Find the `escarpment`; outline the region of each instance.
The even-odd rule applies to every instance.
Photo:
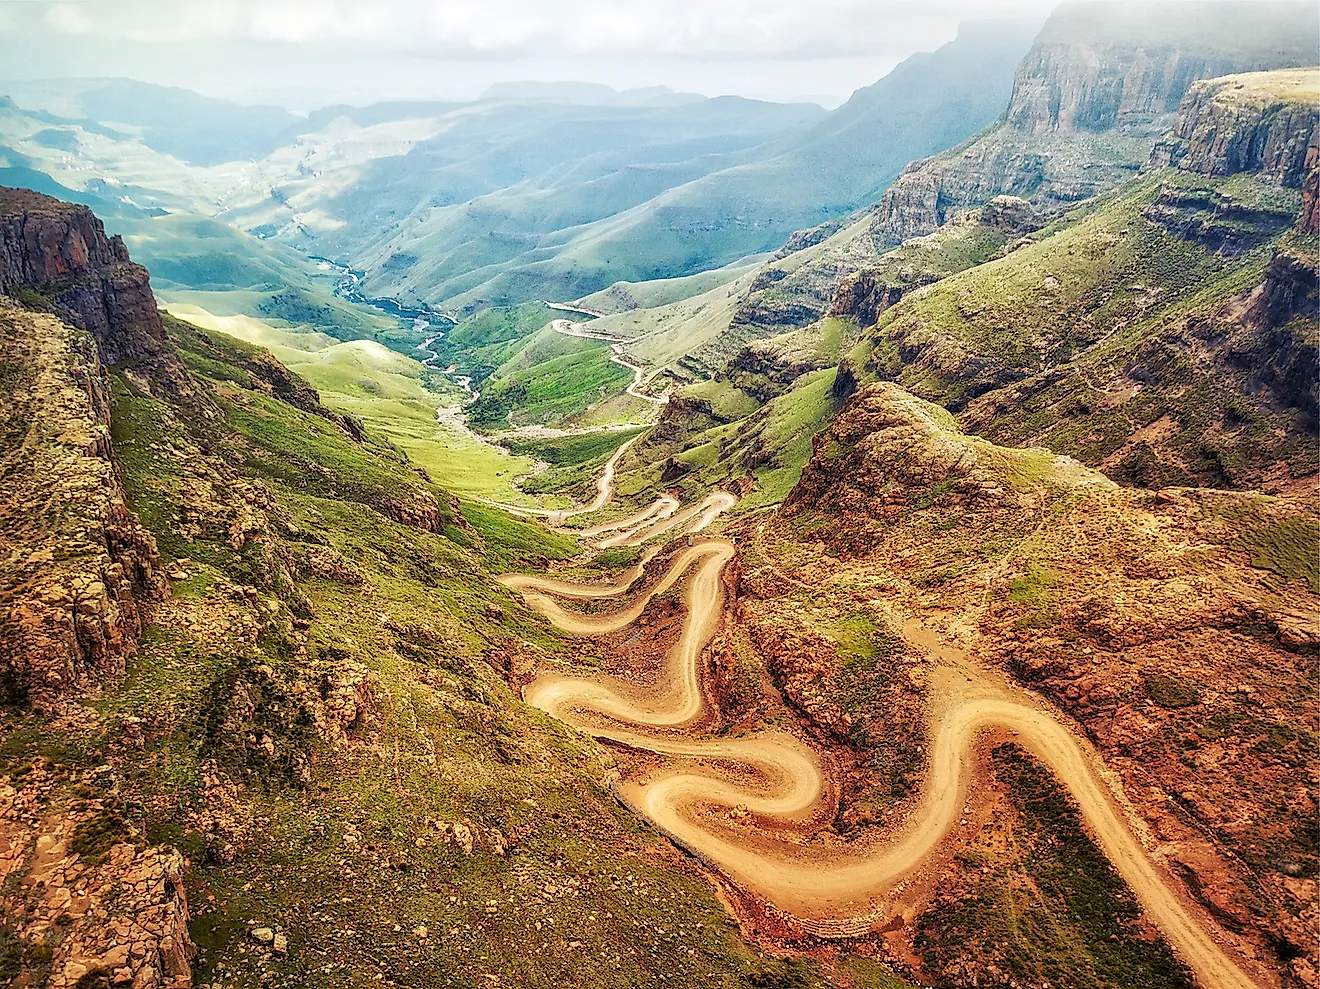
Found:
[[[150,286],[147,270],[131,262],[121,237],[107,237],[102,222],[85,206],[67,203],[29,190],[0,188],[0,294],[25,293],[29,301],[46,301],[61,318],[92,335],[106,364],[115,364],[159,351],[164,339],[164,330]]]
[[[219,532],[235,550],[269,542],[268,496],[215,454],[214,426],[225,415],[224,401],[190,374],[166,332],[144,269],[130,262],[121,240],[106,237],[101,223],[89,210],[21,189],[0,191],[0,289],[17,300],[0,297],[0,377],[3,387],[0,481],[6,496],[0,511],[0,537],[8,551],[0,563],[0,691],[8,702],[51,709],[73,694],[97,690],[118,679],[135,651],[153,605],[170,593],[155,540],[131,509],[111,430],[116,387],[139,389],[166,401],[156,413],[156,427],[176,418],[168,409],[177,405],[197,440],[153,446],[187,481],[176,502],[159,510],[186,543],[203,530]],[[364,433],[354,420],[323,407],[315,390],[260,348],[206,338],[184,324],[170,322],[170,333],[182,336],[203,359],[229,359],[239,372],[232,382],[328,421],[322,428],[361,445]],[[435,533],[454,523],[456,508],[404,463],[399,474],[413,482],[361,486],[360,499],[387,517]],[[306,487],[313,474],[285,461],[281,466],[292,482]],[[277,561],[266,559],[262,568],[278,572]],[[110,366],[118,368],[119,385],[112,385]],[[258,447],[246,456],[265,457]]]
[[[1316,112],[1296,85],[1315,74],[1281,70],[1209,82],[1187,98],[1178,128],[1146,172],[1051,234],[1049,228],[1006,244],[1000,255],[883,307],[873,287],[846,283],[841,307],[878,320],[865,366],[876,377],[891,380],[958,415],[962,429],[1003,445],[1049,447],[1132,484],[1155,488],[1172,484],[1284,490],[1317,472],[1315,449],[1315,251],[1307,229],[1314,211],[1304,192],[1315,163]],[[1205,125],[1207,99],[1235,104],[1222,125]],[[905,243],[892,258],[925,241],[952,236],[959,224],[948,224],[936,234]]]
[[[1053,14],[1016,73],[1012,97],[1001,124],[960,147],[907,168],[886,193],[874,211],[870,232],[879,250],[934,231],[949,218],[1002,193],[1025,197],[1040,209],[1052,212],[1123,183],[1145,160],[1160,134],[1170,125],[1191,83],[1229,73],[1307,65],[1315,60],[1313,18],[1304,5],[1275,4],[1268,18],[1253,4],[1224,3],[1162,8],[1157,5],[1078,3],[1063,6]],[[1241,43],[1229,48],[1211,39],[1234,37]]]
[[[1151,165],[1174,166],[1189,172],[1220,177],[1248,171],[1286,188],[1301,188],[1309,170],[1314,167],[1316,150],[1320,145],[1320,68],[1289,71],[1247,73],[1198,82],[1187,93],[1171,136],[1152,150]]]
[[[155,543],[128,508],[110,439],[110,386],[92,337],[50,315],[29,312],[0,299],[0,350],[4,355],[5,396],[2,476],[6,497],[0,509],[0,529],[9,552],[0,566],[0,608],[6,633],[0,636],[0,676],[9,699],[47,706],[72,690],[90,687],[120,674],[142,631],[145,609],[167,592]]]
[[[0,522],[10,552],[0,568],[0,607],[7,633],[0,637],[0,675],[9,700],[46,708],[74,691],[92,689],[119,676],[136,647],[150,604],[168,593],[155,542],[128,507],[111,440],[111,386],[104,364],[149,358],[165,379],[177,384],[184,372],[168,346],[145,269],[131,262],[121,239],[108,237],[91,210],[25,190],[0,188],[0,293],[18,296],[29,309],[0,298],[0,345],[6,377],[3,484],[6,495]]]

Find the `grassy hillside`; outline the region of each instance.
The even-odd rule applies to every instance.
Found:
[[[628,177],[593,178],[579,186],[538,182],[484,198],[476,209],[417,211],[417,222],[388,233],[367,250],[372,277],[389,290],[459,305],[552,297],[571,298],[602,290],[617,280],[638,281],[672,277],[721,266],[752,253],[776,249],[792,231],[844,214],[873,200],[910,160],[943,150],[991,122],[1008,97],[1013,67],[1026,49],[1036,25],[986,22],[966,27],[961,37],[932,54],[914,55],[876,85],[860,90],[840,109],[728,161],[711,160],[698,171],[636,159]],[[400,251],[426,260],[409,269],[387,270],[384,261]]]
[[[1313,472],[1316,465],[1303,400],[1291,382],[1307,373],[1306,321],[1276,329],[1253,322],[1247,295],[1265,280],[1281,246],[1292,243],[1301,194],[1245,174],[1219,179],[1165,170],[1137,181],[1103,203],[1085,206],[1078,221],[1002,258],[953,276],[885,312],[869,338],[865,369],[961,413],[965,424],[1000,443],[1048,446],[1142,483],[1243,484],[1259,476],[1259,465],[1283,460],[1295,476]],[[1244,385],[1253,374],[1263,374],[1264,395]],[[1239,296],[1237,315],[1225,308]],[[1244,360],[1240,348],[1258,355]]]
[[[746,259],[741,259],[728,266],[681,277],[636,282],[618,281],[608,288],[581,298],[578,302],[585,307],[606,314],[621,313],[636,309],[649,309],[663,306],[696,296],[733,281],[757,267],[764,255]]]
[[[171,311],[194,324],[267,349],[316,388],[326,406],[353,416],[402,452],[448,490],[508,502],[535,505],[513,485],[516,478],[534,472],[534,461],[524,456],[513,456],[472,434],[460,421],[456,411],[465,394],[415,361],[370,341],[340,342],[321,334],[279,329],[249,317],[220,317],[195,307],[171,305]],[[455,413],[440,420],[436,412],[447,407]],[[175,327],[185,334],[187,327]]]
[[[483,380],[481,397],[468,409],[469,419],[477,428],[496,429],[519,425],[555,425],[622,391],[632,379],[632,372],[612,361],[609,344],[562,334],[546,327],[524,342],[495,372]]]
[[[174,326],[174,338],[218,418],[201,420],[171,399],[152,398],[127,377],[116,377],[113,434],[130,500],[157,539],[176,581],[122,681],[109,685],[53,743],[35,714],[0,711],[0,771],[11,781],[38,773],[49,807],[80,803],[78,781],[94,770],[114,778],[114,792],[78,833],[77,847],[93,862],[113,843],[173,842],[186,850],[197,978],[230,985],[366,986],[381,981],[462,987],[492,976],[529,985],[661,986],[680,970],[727,989],[766,984],[783,966],[746,946],[701,873],[668,852],[608,795],[609,755],[519,704],[495,668],[510,649],[563,653],[568,643],[514,602],[490,574],[575,552],[571,541],[489,509],[450,510],[447,499],[383,445],[357,445],[330,423],[253,389],[246,346]],[[380,512],[387,500],[423,490],[433,493],[445,519],[442,534],[398,523]],[[242,489],[259,496],[258,537],[234,550],[223,521]],[[249,929],[264,924],[288,937],[287,953],[254,952]],[[794,984],[822,984],[809,966]],[[141,744],[124,742],[128,724]]]
[[[193,304],[221,316],[249,315],[286,327],[305,326],[340,340],[370,339],[407,353],[422,339],[409,325],[369,307],[346,301],[334,296],[335,273],[280,243],[262,240],[219,221],[187,213],[174,213],[156,218],[112,220],[108,232],[122,234],[132,255],[151,270],[153,290],[165,301]]]

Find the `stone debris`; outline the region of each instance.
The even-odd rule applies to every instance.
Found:
[[[101,860],[92,862],[70,848],[77,829],[91,814],[37,817],[34,781],[28,780],[22,792],[0,783],[0,908],[13,925],[14,936],[28,945],[51,944],[50,989],[71,989],[88,974],[105,973],[112,985],[131,985],[136,989],[187,989],[193,985],[191,963],[196,951],[188,933],[189,909],[183,881],[185,860],[177,850],[167,846],[139,848],[124,841],[109,847]]]

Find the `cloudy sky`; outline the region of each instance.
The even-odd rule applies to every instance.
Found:
[[[730,93],[776,100],[810,98],[837,103],[855,88],[875,81],[909,53],[936,48],[953,37],[961,19],[999,14],[1045,16],[1047,0],[1011,0],[899,3],[876,0],[339,0],[185,0],[62,2],[48,0],[0,0],[1,78],[33,79],[64,75],[126,76],[250,102],[273,101],[299,109],[334,101],[363,103],[386,98],[472,97],[494,81],[578,79],[625,87],[659,85],[711,95]]]
[[[274,102],[302,110],[332,102],[366,103],[387,98],[471,98],[495,81],[577,79],[623,87],[659,85],[711,95],[731,93],[770,100],[812,99],[832,106],[857,87],[873,83],[906,56],[950,41],[964,18],[1022,16],[1043,20],[1054,0],[934,0],[927,2],[868,0],[310,0],[85,0],[0,0],[0,79],[36,79],[57,76],[126,76],[248,102]]]

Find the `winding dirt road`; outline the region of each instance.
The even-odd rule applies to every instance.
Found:
[[[574,509],[546,509],[508,504],[480,497],[473,497],[477,501],[524,517],[544,517],[553,524],[560,524],[567,518],[600,510],[611,498],[613,494],[614,479],[619,461],[638,437],[634,436],[620,445],[604,466],[601,476],[597,480],[597,493],[592,501],[581,507]]]
[[[984,734],[1010,738],[1046,764],[1070,792],[1098,844],[1135,893],[1147,913],[1207,989],[1253,989],[1258,986],[1216,942],[1207,919],[1193,915],[1130,828],[1093,749],[1030,696],[975,672],[964,655],[935,646],[937,664],[931,677],[930,752],[920,801],[902,827],[840,846],[809,841],[834,814],[834,796],[820,755],[797,737],[777,730],[728,739],[682,733],[705,712],[698,660],[723,611],[720,572],[736,551],[725,539],[706,539],[680,551],[661,580],[612,615],[585,615],[563,607],[555,598],[602,599],[622,596],[643,573],[644,562],[622,584],[577,584],[545,577],[512,574],[500,579],[523,595],[529,606],[572,635],[593,635],[622,629],[638,619],[649,601],[692,573],[683,591],[687,615],[680,639],[667,655],[657,685],[643,687],[612,676],[578,676],[546,668],[523,690],[526,702],[595,736],[673,758],[658,768],[619,787],[620,797],[639,813],[736,882],[820,936],[853,937],[878,927],[898,912],[904,884],[960,824]],[[676,500],[663,498],[641,513],[593,531],[617,531],[613,545],[637,545],[682,525],[689,531],[702,528],[733,504],[732,496],[722,492],[680,512]],[[756,826],[733,823],[728,810],[745,807]]]
[[[611,343],[611,361],[631,371],[633,375],[633,380],[626,389],[628,395],[656,404],[667,404],[669,395],[654,396],[639,390],[645,381],[645,368],[630,361],[623,353],[623,342],[616,336],[583,329],[582,324],[572,322],[566,319],[556,319],[551,322],[550,328],[559,334]]]

